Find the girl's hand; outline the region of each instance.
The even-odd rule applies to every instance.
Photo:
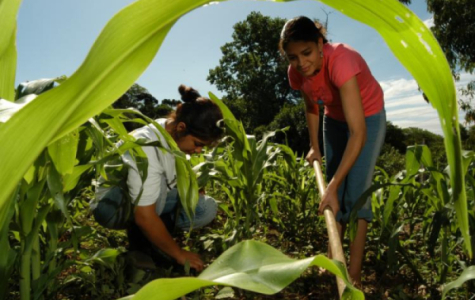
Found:
[[[335,189],[330,185],[329,184],[326,190],[326,191],[322,197],[322,199],[319,205],[319,214],[323,214],[324,209],[328,206],[330,207],[335,217],[336,217],[337,214],[339,210],[339,206],[338,195],[337,189]]]
[[[306,157],[306,160],[312,165],[314,160],[317,160],[321,165],[322,163],[322,159],[321,154],[319,149],[314,147],[311,147]]]
[[[194,269],[198,272],[202,271],[204,267],[204,263],[203,262],[198,254],[181,249],[181,251],[179,254],[176,259],[178,264],[183,265],[185,265],[186,261],[189,261],[190,267]]]

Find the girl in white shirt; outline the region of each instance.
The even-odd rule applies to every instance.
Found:
[[[191,222],[183,211],[175,218],[178,201],[178,193],[175,187],[176,175],[174,156],[153,146],[142,147],[147,156],[148,162],[148,174],[143,186],[143,191],[134,210],[134,221],[128,229],[130,250],[138,250],[146,252],[154,251],[153,248],[157,248],[183,265],[188,261],[191,267],[200,272],[203,268],[203,262],[198,254],[181,249],[174,240],[167,228],[172,222],[180,229],[189,229]],[[205,146],[211,146],[223,136],[223,130],[216,124],[223,118],[219,107],[209,99],[203,97],[193,88],[182,85],[178,89],[184,102],[178,105],[176,110],[165,119],[156,120],[174,139],[181,151],[187,154],[200,153]],[[96,220],[101,224],[107,227],[114,223],[114,209],[124,198],[119,187],[105,189],[98,188],[95,199],[99,199],[92,208]],[[213,198],[200,194],[199,201],[195,211],[193,223],[194,228],[206,225],[216,217],[217,205]],[[135,200],[138,196],[142,187],[142,181],[134,161],[127,153],[122,159],[129,167],[127,182],[128,191],[131,199]],[[136,138],[143,138],[152,142],[159,139],[163,146],[168,148],[168,144],[158,130],[152,124],[138,129],[131,133]]]

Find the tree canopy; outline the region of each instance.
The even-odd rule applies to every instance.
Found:
[[[139,110],[143,114],[153,119],[167,116],[180,101],[171,99],[164,99],[161,103],[145,88],[136,83],[130,87],[128,91],[119,98],[119,99],[111,105],[115,108],[134,108]],[[127,123],[126,127],[129,131],[137,128],[141,126],[140,124],[136,123]]]
[[[471,0],[427,0],[427,8],[429,12],[433,13],[434,25],[431,29],[444,52],[455,76],[458,80],[458,72],[462,70],[471,73],[475,70],[475,1]],[[475,108],[473,102],[475,81],[471,81],[466,88],[462,89],[462,97],[459,101],[461,107],[466,113],[465,121],[469,122],[475,122]]]
[[[223,99],[237,117],[242,120],[246,130],[252,132],[256,127],[269,124],[286,103],[296,103],[300,97],[299,93],[290,88],[287,78],[287,63],[278,50],[278,44],[281,30],[286,20],[281,18],[273,18],[265,16],[258,12],[251,12],[245,20],[234,25],[234,32],[232,36],[232,42],[226,43],[221,49],[223,55],[218,66],[209,72],[208,81],[216,85],[217,89],[225,93]]]

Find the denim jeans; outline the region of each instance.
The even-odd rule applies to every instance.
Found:
[[[371,186],[375,165],[384,141],[386,130],[386,114],[384,109],[378,113],[365,118],[367,134],[367,139],[362,150],[354,164],[338,189],[338,195],[340,210],[336,217],[336,222],[347,223],[349,220],[350,214],[353,207],[363,192]],[[349,137],[348,123],[335,120],[324,115],[324,146],[326,161],[326,174],[328,182],[332,179],[342,159]],[[371,206],[371,199],[367,198],[365,205],[358,212],[358,218],[371,222],[373,217]]]
[[[92,210],[95,218],[98,223],[105,227],[115,229],[125,229],[123,214],[121,210],[123,200],[124,201],[129,201],[125,197],[122,190],[118,187],[114,187],[106,192],[103,198],[91,205]],[[217,209],[218,205],[214,199],[208,196],[200,194],[198,203],[196,207],[193,222],[193,227],[196,228],[203,227],[212,221],[215,217],[217,213]],[[176,214],[175,213],[179,200],[177,189],[172,189],[167,194],[164,208],[160,214],[160,216],[170,215],[169,218],[177,227],[183,230],[190,229],[191,221],[183,210],[181,210],[175,223]]]
[[[200,194],[198,203],[196,207],[193,222],[193,228],[199,228],[205,226],[211,222],[216,216],[218,206],[215,200],[209,196]],[[171,217],[174,222],[175,216],[174,212],[176,208],[179,201],[180,201],[177,189],[173,189],[167,193],[166,203],[161,215],[171,213],[172,215]],[[177,227],[183,230],[190,229],[191,224],[190,220],[182,208],[179,214],[177,219],[175,223]]]

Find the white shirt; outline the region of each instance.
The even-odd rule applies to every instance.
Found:
[[[175,186],[176,178],[175,159],[173,155],[154,146],[146,146],[141,147],[147,156],[148,162],[148,174],[143,186],[143,192],[136,206],[146,206],[156,204],[156,211],[159,216],[165,205],[166,196],[168,191]],[[142,180],[138,172],[137,166],[130,153],[126,152],[122,157],[123,160],[129,167],[127,182],[129,193],[134,202],[140,192],[142,185]],[[137,139],[142,138],[152,142],[158,140],[162,143],[163,147],[169,149],[169,146],[160,132],[156,128],[151,124],[129,133]],[[110,188],[99,188],[96,193],[96,198],[100,199]],[[157,123],[165,129],[166,119],[156,119]]]

